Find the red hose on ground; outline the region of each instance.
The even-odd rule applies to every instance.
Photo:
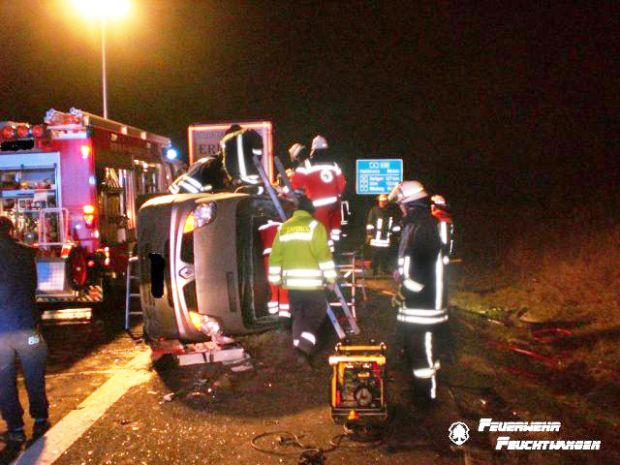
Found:
[[[544,355],[530,350],[524,349],[515,345],[506,343],[502,343],[494,341],[489,341],[487,345],[491,348],[502,350],[502,351],[513,352],[520,354],[544,363],[550,367],[557,366],[557,362],[555,358]]]
[[[545,328],[537,330],[532,331],[532,338],[537,342],[544,344],[553,344],[560,341],[565,338],[573,335],[572,331],[562,328],[554,327],[552,328]]]

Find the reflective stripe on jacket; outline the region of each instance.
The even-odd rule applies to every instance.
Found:
[[[367,220],[366,231],[369,238],[369,243],[371,247],[389,247],[392,243],[392,236],[400,231],[400,225],[395,219],[395,215],[392,209],[388,207],[381,208],[380,206],[376,205],[370,211]]]
[[[325,282],[334,283],[336,278],[336,268],[328,244],[327,232],[324,226],[309,213],[298,209],[289,220],[282,224],[273,243],[269,263],[269,281],[273,284],[280,285],[286,289],[303,290],[320,290]]]
[[[294,189],[304,189],[306,194],[316,208],[336,204],[345,190],[346,183],[346,179],[339,166],[335,163],[312,165],[308,163],[295,169],[295,173],[291,181]]]
[[[396,319],[400,322],[415,325],[431,325],[444,322],[448,319],[447,304],[447,289],[445,281],[445,266],[443,261],[442,244],[437,220],[430,215],[429,208],[419,207],[409,211],[404,223],[398,254],[398,266],[401,279],[400,293],[404,297]]]

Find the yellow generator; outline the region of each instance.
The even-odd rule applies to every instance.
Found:
[[[349,345],[340,343],[336,345],[334,355],[330,356],[329,362],[332,367],[331,392],[331,411],[333,420],[340,424],[364,424],[381,423],[387,419],[387,405],[385,395],[386,367],[386,347],[384,343],[376,344],[372,342],[368,345]]]

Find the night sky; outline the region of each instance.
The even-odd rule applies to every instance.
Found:
[[[180,1],[135,1],[131,17],[108,26],[109,117],[168,136],[185,149],[186,128],[190,123],[254,119],[272,119],[276,129],[276,147],[281,155],[294,141],[308,142],[317,132],[326,136],[346,167],[357,157],[404,157],[408,176],[417,177],[457,201],[505,200],[551,206],[561,202],[583,202],[595,195],[617,192],[618,169],[613,165],[618,152],[620,8],[618,2],[447,2],[376,1],[338,2]],[[101,114],[99,31],[96,25],[71,14],[65,0],[0,0],[0,119],[40,122],[49,107],[65,110],[73,106]],[[521,4],[522,8],[507,7],[502,4]]]

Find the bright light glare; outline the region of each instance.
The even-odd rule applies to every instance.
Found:
[[[127,16],[131,8],[131,4],[130,0],[72,0],[72,3],[75,9],[82,15],[88,18],[95,19],[93,18],[102,19],[119,18]]]
[[[174,148],[168,148],[166,152],[166,158],[170,160],[174,160],[177,159],[178,153]]]

